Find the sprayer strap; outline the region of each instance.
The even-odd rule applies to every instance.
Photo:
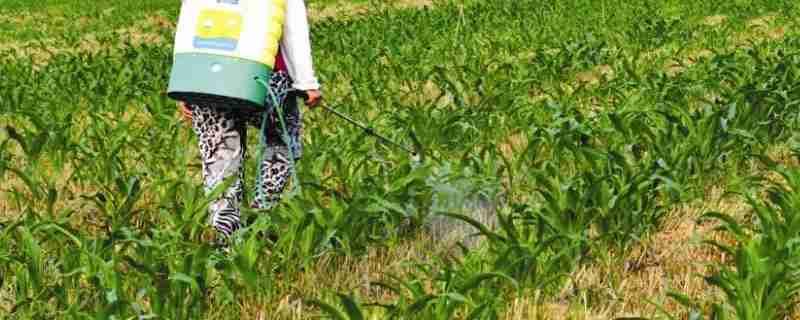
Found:
[[[284,113],[282,101],[279,102],[273,89],[264,79],[256,78],[256,80],[267,89],[269,97],[272,103],[268,103],[262,115],[260,132],[261,136],[258,160],[257,189],[257,193],[256,197],[263,197],[264,195],[262,186],[263,182],[262,172],[268,143],[268,138],[266,132],[267,120],[273,107],[277,113],[281,130],[281,137],[282,141],[288,150],[290,164],[290,170],[292,177],[292,189],[289,193],[290,197],[302,191],[297,175],[296,158],[294,154],[294,150],[298,150],[297,141],[290,138],[284,118]],[[259,199],[262,203],[266,203],[265,199]],[[297,112],[301,112],[300,107]]]

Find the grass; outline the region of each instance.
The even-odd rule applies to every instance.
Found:
[[[331,105],[370,123],[382,133],[426,150],[421,165],[321,112],[306,113],[306,156],[299,164],[303,192],[289,197],[271,213],[244,212],[248,225],[230,255],[220,255],[209,246],[205,210],[211,198],[201,190],[195,142],[188,127],[176,118],[174,103],[165,97],[177,2],[155,0],[131,3],[50,1],[11,1],[0,11],[0,35],[0,76],[0,216],[0,310],[19,319],[110,317],[302,319],[323,315],[333,318],[607,319],[615,317],[773,319],[794,317],[796,264],[792,263],[798,230],[794,227],[798,109],[797,7],[790,1],[732,1],[717,5],[682,1],[416,1],[398,3],[321,1],[311,2],[316,66]],[[265,231],[282,234],[276,243],[258,236]]]

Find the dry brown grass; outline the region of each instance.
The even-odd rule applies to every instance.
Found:
[[[787,26],[778,24],[777,21],[778,16],[774,15],[766,15],[751,19],[746,22],[747,29],[743,32],[737,33],[731,36],[731,41],[736,48],[750,48],[754,45],[767,41],[778,41],[783,39],[786,35],[786,30]]]
[[[728,21],[728,16],[724,15],[713,15],[707,17],[703,19],[701,23],[704,25],[714,27],[720,26]]]
[[[433,0],[394,0],[383,3],[376,7],[369,4],[359,3],[352,3],[347,1],[343,1],[333,4],[328,3],[313,5],[309,7],[309,16],[310,20],[315,21],[327,19],[347,19],[361,15],[369,14],[386,9],[398,9],[419,8],[433,5]]]
[[[309,319],[314,318],[311,306],[305,304],[304,299],[323,297],[338,292],[354,292],[363,301],[391,302],[396,297],[390,292],[372,285],[373,282],[387,281],[387,275],[402,276],[410,271],[406,264],[411,261],[420,262],[430,261],[430,257],[445,254],[448,249],[435,246],[431,238],[423,235],[388,248],[383,247],[371,248],[365,256],[357,257],[325,256],[321,258],[314,264],[291,279],[276,280],[279,290],[279,296],[270,301],[244,301],[241,306],[241,314],[253,319]]]
[[[576,79],[579,84],[590,85],[596,85],[603,81],[611,80],[615,78],[615,72],[611,66],[607,65],[600,65],[586,71],[580,72],[576,75]]]
[[[12,204],[12,196],[11,191],[15,189],[20,189],[24,188],[24,182],[17,176],[7,171],[4,176],[0,176],[0,178],[3,178],[3,182],[0,186],[0,220],[8,219],[12,219],[19,215],[19,209],[14,207]],[[0,121],[0,141],[5,141],[9,139],[6,129],[7,121]],[[3,152],[9,152],[9,154],[20,154],[22,151],[21,147],[15,143],[11,143],[7,150],[0,150]],[[10,164],[15,167],[16,167],[20,164],[17,162]]]
[[[785,146],[780,146],[771,151],[769,155],[771,159],[781,165],[788,167],[800,167],[800,159],[792,151],[792,150]]]
[[[405,83],[399,85],[397,89],[403,103],[411,105],[420,106],[428,105],[434,103],[440,107],[445,107],[452,104],[455,99],[454,95],[450,92],[446,92],[441,87],[431,80],[424,81],[426,82],[416,81],[412,81]]]
[[[689,68],[699,62],[703,59],[710,59],[714,57],[714,53],[710,50],[706,49],[694,49],[696,50],[691,50],[681,57],[677,58],[672,58],[667,61],[664,66],[664,70],[667,75],[671,76],[675,76],[686,71]]]
[[[707,285],[699,275],[706,274],[710,271],[709,263],[726,262],[728,257],[707,246],[700,244],[700,240],[708,238],[724,242],[731,242],[720,234],[712,231],[716,224],[705,222],[698,222],[697,218],[705,212],[719,211],[741,217],[748,211],[747,205],[739,199],[723,198],[721,189],[710,189],[706,200],[673,209],[667,219],[668,223],[662,231],[654,235],[626,255],[623,262],[614,261],[582,267],[571,275],[571,280],[564,288],[561,295],[554,304],[561,305],[562,309],[573,310],[580,310],[583,305],[580,296],[576,297],[576,291],[596,301],[577,317],[588,319],[608,319],[616,317],[650,317],[657,316],[657,308],[651,302],[660,304],[672,314],[680,314],[685,311],[679,304],[667,297],[669,291],[679,292],[693,297],[714,298],[718,293]]]
[[[528,145],[529,145],[528,138],[524,132],[519,132],[509,135],[507,139],[499,145],[499,150],[505,157],[509,159],[513,159],[515,155],[521,154]]]
[[[62,167],[57,167],[48,159],[42,158],[35,165],[33,172],[47,172],[46,177],[32,175],[33,183],[43,187],[42,181],[46,182],[59,193],[59,199],[53,207],[54,212],[60,212],[64,210],[79,210],[81,201],[67,195],[88,195],[99,190],[95,188],[76,184],[69,180],[75,171],[71,165],[66,164]],[[16,218],[23,212],[29,209],[40,214],[46,212],[47,208],[45,201],[38,201],[35,206],[30,206],[32,201],[26,201],[34,197],[34,195],[19,175],[7,171],[3,177],[3,184],[0,188],[0,220],[12,220]],[[11,167],[23,170],[33,165],[20,158],[14,158],[10,164]],[[23,154],[22,149],[17,144],[12,144],[11,151],[15,154]],[[15,204],[13,192],[19,195],[22,204]],[[83,227],[80,221],[73,221],[75,227]],[[4,140],[0,134],[0,141]]]
[[[601,314],[595,314],[585,306],[580,304],[552,303],[537,303],[534,301],[540,301],[539,297],[537,293],[532,293],[521,297],[516,297],[509,302],[507,312],[500,318],[508,320],[529,320],[533,319],[540,320],[561,320],[565,319],[576,320],[602,320],[611,319],[606,316]]]

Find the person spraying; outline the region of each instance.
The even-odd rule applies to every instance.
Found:
[[[290,179],[293,163],[303,155],[302,135],[303,131],[303,119],[297,101],[297,97],[304,97],[306,106],[316,107],[322,99],[322,93],[313,68],[309,27],[306,5],[303,0],[274,0],[285,13],[276,20],[283,22],[277,53],[274,57],[265,57],[263,61],[272,62],[273,68],[263,83],[269,86],[263,107],[244,108],[237,104],[252,102],[252,95],[242,98],[233,99],[228,102],[197,99],[193,102],[181,101],[180,95],[176,95],[180,112],[183,118],[191,123],[198,140],[205,191],[209,192],[225,181],[233,179],[232,183],[220,198],[211,203],[209,208],[210,222],[218,233],[219,238],[223,241],[240,228],[240,207],[243,201],[246,149],[246,132],[249,124],[261,129],[265,146],[259,169],[255,197],[249,205],[254,209],[270,209],[278,202]],[[191,46],[212,49],[217,51],[245,47],[247,39],[236,39],[234,31],[238,31],[248,22],[227,13],[212,12],[197,22],[198,33],[191,42]],[[218,91],[226,91],[225,72],[218,72],[220,78],[214,79],[214,75],[198,78],[194,70],[179,66],[177,60],[173,70],[173,78],[184,76],[186,81],[220,87]],[[243,0],[215,0],[217,4],[233,7],[241,5],[263,5],[255,2],[248,4]],[[217,22],[225,24],[223,29],[201,34],[202,28],[212,26]],[[217,65],[212,63],[209,72],[217,72],[227,66],[224,61]],[[190,67],[191,60],[203,55],[188,55],[181,63]],[[256,91],[256,86],[247,90]],[[170,91],[181,91],[172,87]]]

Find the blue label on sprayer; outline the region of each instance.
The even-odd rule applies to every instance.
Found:
[[[211,49],[229,51],[235,51],[238,44],[238,40],[230,38],[207,38],[195,37],[193,43],[193,47],[200,49]]]

